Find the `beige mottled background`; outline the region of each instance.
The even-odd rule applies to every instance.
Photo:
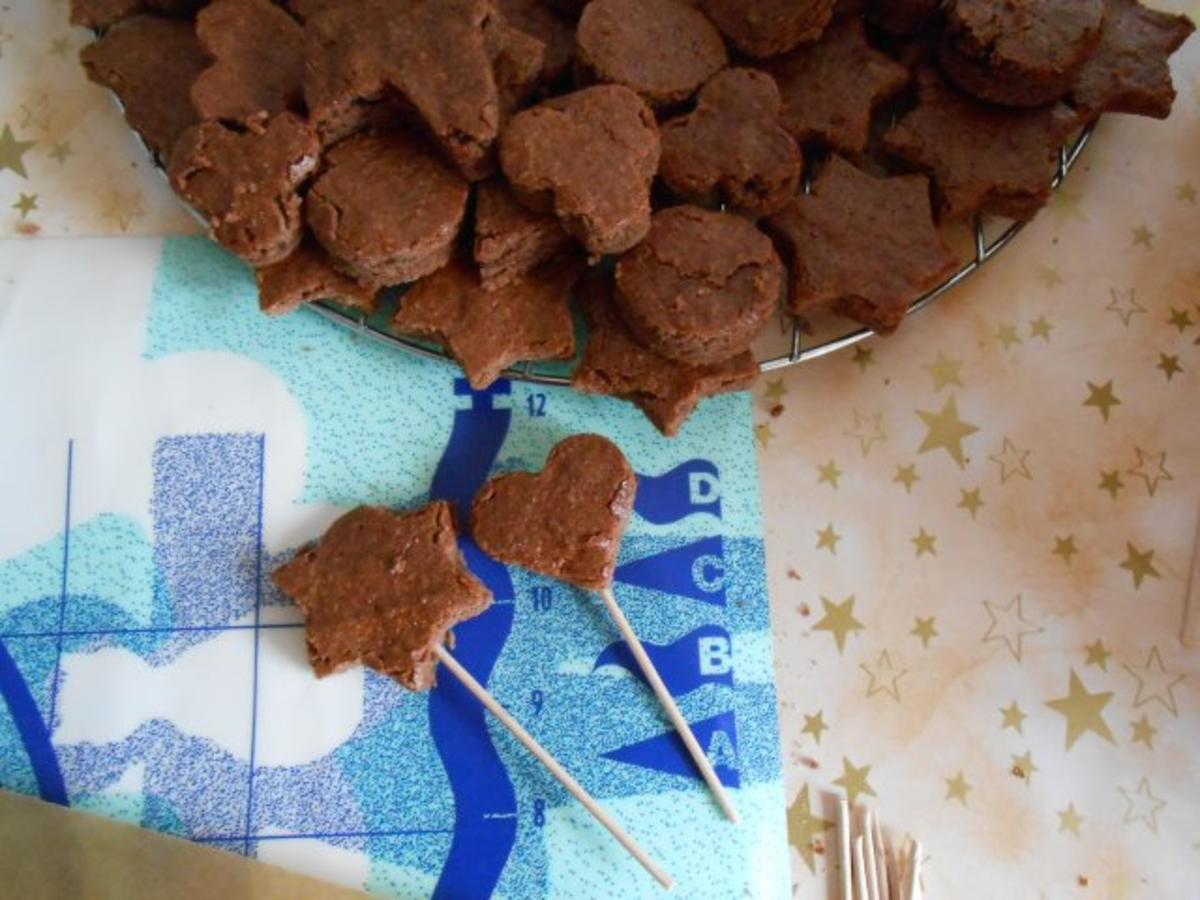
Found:
[[[826,897],[834,796],[843,790],[877,808],[889,833],[921,837],[928,897],[1185,898],[1200,896],[1200,649],[1185,650],[1178,638],[1200,507],[1200,39],[1193,39],[1174,61],[1179,97],[1170,121],[1106,118],[1055,202],[992,265],[891,337],[760,382],[756,395],[796,897]],[[0,3],[0,236],[146,235],[195,231],[102,92],[85,82],[74,58],[88,35],[65,26],[65,2]],[[1158,4],[1200,18],[1200,6],[1179,2]]]

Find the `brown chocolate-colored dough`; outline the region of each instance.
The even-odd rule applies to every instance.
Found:
[[[685,200],[705,205],[726,204],[756,215],[768,214],[785,207],[798,188],[803,158],[795,141],[780,124],[781,97],[772,77],[758,69],[736,68],[719,72],[701,90],[694,110],[661,125],[662,154],[659,175],[672,193]]]
[[[541,74],[545,49],[541,40],[511,25],[501,13],[495,12],[486,19],[484,26],[484,48],[492,64],[502,118],[509,116],[523,105],[533,92]]]
[[[784,269],[770,239],[741,216],[682,205],[655,213],[648,238],[620,258],[616,268],[616,304],[622,318],[640,342],[658,353],[676,361],[696,365],[720,363],[748,349],[779,304]]]
[[[1067,93],[1086,60],[1096,48],[1105,11],[1104,0],[953,0],[947,4],[941,52],[942,67],[953,83],[978,98],[1009,106],[1033,107],[1054,101]]]
[[[167,15],[184,16],[189,15],[205,4],[208,0],[70,0],[70,20],[72,24],[94,29],[106,28],[120,20],[139,13],[159,13]]]
[[[871,0],[867,4],[867,15],[871,21],[892,34],[904,36],[916,35],[931,25],[942,4],[942,0]]]
[[[857,155],[867,150],[872,112],[879,103],[900,91],[909,81],[909,70],[870,45],[860,18],[839,16],[826,30],[819,40],[799,47],[787,55],[771,61],[765,68],[776,78],[783,101],[782,125],[800,142],[815,141],[842,153]]]
[[[202,46],[214,61],[197,79],[191,89],[192,101],[201,118],[226,120],[243,123],[262,113],[273,115],[287,110],[303,112],[303,30],[287,12],[269,0],[214,0],[197,15],[196,32]]]
[[[527,276],[495,290],[484,291],[472,266],[458,259],[417,283],[402,297],[393,322],[396,331],[441,342],[462,367],[471,386],[480,391],[494,382],[511,364],[524,360],[569,359],[575,354],[574,331],[569,302],[570,292],[583,267],[581,259],[557,259],[545,263]]]
[[[727,52],[720,33],[702,13],[684,0],[592,0],[584,10],[577,29],[578,60],[583,70],[594,80],[625,85],[636,92],[651,106],[666,106],[686,100],[709,78],[727,64]]]
[[[441,500],[411,512],[397,513],[381,507],[359,507],[334,522],[318,542],[299,551],[294,559],[274,571],[273,580],[281,591],[292,598],[305,614],[309,662],[320,677],[360,663],[391,677],[412,691],[424,691],[436,685],[436,647],[444,643],[452,627],[484,612],[491,603],[493,594],[468,569],[460,553],[451,506]]]
[[[630,518],[637,484],[634,472],[618,447],[605,437],[583,433],[563,440],[552,449],[542,473],[510,473],[488,481],[475,499],[472,512],[472,535],[482,551],[500,561],[559,579],[586,590],[598,591],[610,587],[622,536]]]
[[[1134,0],[1106,0],[1107,12],[1096,52],[1083,64],[1072,92],[1073,103],[1090,119],[1104,112],[1117,112],[1164,118],[1169,115],[1175,96],[1168,60],[1196,28],[1186,16],[1169,14],[1146,8]]]
[[[502,178],[496,177],[480,183],[476,193],[474,241],[474,258],[479,267],[479,280],[485,290],[494,290],[503,287],[520,278],[540,264],[556,256],[571,244],[571,240],[558,220],[553,215],[533,212],[518,202]]]
[[[370,315],[377,309],[378,286],[360,284],[337,270],[325,252],[313,238],[307,236],[293,252],[281,261],[258,269],[256,273],[259,291],[260,310],[269,315],[281,315],[292,311],[303,303],[319,300],[330,300],[359,309]]]
[[[311,230],[339,267],[355,278],[370,283],[394,284],[413,281],[443,266],[449,259],[465,213],[469,186],[451,166],[415,138],[403,132],[363,132],[347,138],[326,152],[321,173],[310,190],[305,201],[306,217]]]
[[[721,363],[699,366],[683,364],[659,355],[638,343],[618,315],[614,306],[612,275],[598,273],[584,282],[579,291],[579,300],[588,323],[588,335],[583,359],[572,376],[572,386],[581,392],[614,396],[635,403],[662,434],[670,437],[676,435],[702,398],[716,394],[746,390],[760,373],[752,353],[744,352]]]
[[[810,194],[798,194],[787,209],[766,221],[789,257],[790,287],[789,310],[802,317],[825,307],[882,333],[891,333],[902,321],[910,304],[958,268],[958,260],[933,226],[928,179],[921,174],[876,179],[836,155],[829,158],[814,181]]]
[[[500,163],[518,198],[533,210],[554,212],[592,254],[617,253],[634,245],[646,235],[650,218],[650,187],[659,163],[660,141],[652,113],[635,93],[620,85],[599,85],[549,100],[512,117],[500,140]]]
[[[575,54],[575,37],[573,25],[566,21],[542,0],[498,0],[497,5],[510,25],[541,41],[544,45],[542,66],[538,81],[547,83],[556,81],[568,71]]]
[[[753,57],[768,57],[789,51],[801,43],[818,38],[832,17],[836,0],[697,0],[698,5],[737,48]]]
[[[1047,201],[1058,162],[1058,149],[1078,124],[1078,116],[1062,103],[1028,110],[986,104],[951,88],[932,68],[918,73],[918,105],[885,134],[882,142],[888,155],[933,177],[935,208],[939,220],[961,219],[980,212],[1024,220],[1032,217]]]
[[[190,99],[191,85],[210,62],[197,41],[192,21],[151,16],[136,16],[117,23],[99,39],[82,50],[81,60],[90,79],[114,91],[123,104],[126,120],[156,153],[165,159],[179,135],[199,119]]]
[[[177,140],[168,165],[168,175],[175,191],[205,217],[215,240],[253,265],[267,265],[286,258],[299,244],[302,227],[300,185],[316,170],[321,146],[314,130],[293,113],[283,113],[269,120],[258,120],[243,133],[211,119],[189,129]]]

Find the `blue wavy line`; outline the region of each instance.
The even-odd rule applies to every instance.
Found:
[[[47,726],[42,717],[35,700],[19,669],[4,643],[0,640],[0,690],[15,723],[38,784],[39,795],[43,800],[65,806],[69,804],[65,784]]]

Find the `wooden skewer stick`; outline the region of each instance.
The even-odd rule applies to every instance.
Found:
[[[914,840],[910,851],[908,892],[905,900],[920,900],[922,893],[920,885],[920,872],[922,848],[920,842]]]
[[[638,637],[620,607],[611,588],[604,588],[599,593],[621,634],[637,661],[641,670],[702,775],[704,780],[728,819],[735,824],[740,823],[740,817],[705,752],[700,746],[689,724],[682,714]]]
[[[897,893],[897,900],[899,891],[895,881],[896,875],[892,859],[885,844],[878,816],[872,814],[872,837],[874,842],[880,886],[880,900],[892,900],[891,894],[893,890]]]
[[[841,869],[840,875],[841,881],[841,900],[853,900],[850,830],[850,812],[847,798],[841,796],[839,803],[838,825],[839,829],[839,858]]]
[[[1200,646],[1200,514],[1198,516],[1195,545],[1193,552],[1191,569],[1187,585],[1184,603],[1184,614],[1181,635],[1181,641],[1185,647],[1193,647]]]
[[[517,739],[584,807],[637,861],[664,889],[671,890],[674,885],[674,879],[650,857],[562,766],[545,748],[540,745],[477,680],[458,662],[444,646],[437,644],[434,649],[438,659]]]
[[[856,891],[856,900],[869,900],[863,852],[863,839],[861,835],[854,839],[853,851]]]
[[[878,882],[878,875],[872,830],[873,813],[867,808],[863,813],[862,826],[862,838],[864,842],[864,857],[866,865],[866,878],[869,894],[869,900],[880,900],[880,894]]]

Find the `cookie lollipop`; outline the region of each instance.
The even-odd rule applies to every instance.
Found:
[[[318,677],[361,663],[391,677],[412,691],[432,689],[438,662],[448,669],[663,886],[669,889],[674,882],[557,762],[452,655],[445,645],[450,628],[486,611],[493,595],[468,569],[458,548],[458,537],[450,504],[440,500],[414,511],[397,513],[380,507],[360,507],[337,519],[319,541],[301,549],[293,559],[273,572],[273,581],[304,611],[309,659]]]
[[[472,534],[482,551],[506,564],[516,565],[599,594],[647,680],[727,818],[736,823],[741,819],[704,752],[615,598],[611,587],[621,540],[633,511],[637,477],[619,448],[601,435],[585,434],[568,437],[553,448],[541,473],[522,472],[503,475],[486,482],[473,503]]]

